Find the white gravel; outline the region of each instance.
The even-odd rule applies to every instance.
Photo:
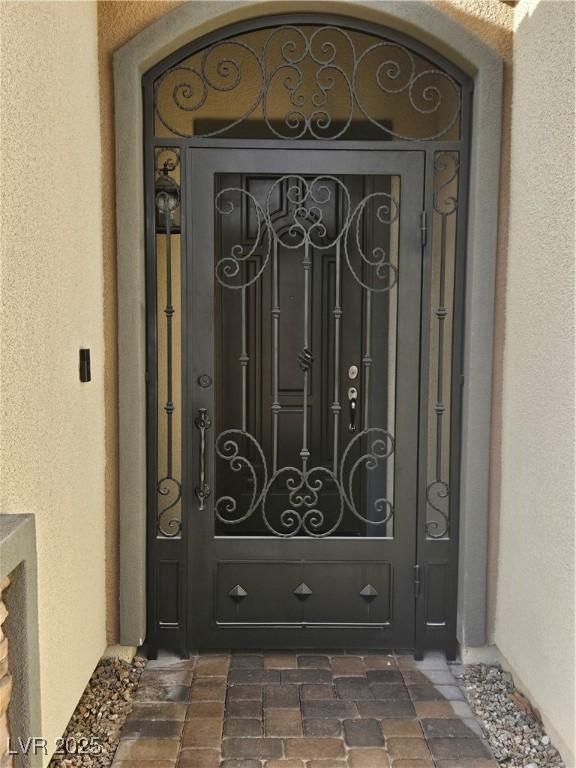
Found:
[[[534,711],[527,700],[515,688],[512,676],[497,665],[490,666],[482,664],[463,667],[454,675],[461,678],[464,692],[472,709],[480,721],[482,729],[499,764],[508,768],[565,768],[562,758],[547,736],[539,719],[538,713]]]
[[[132,663],[117,659],[108,658],[102,659],[94,672],[68,725],[60,746],[60,751],[54,755],[48,768],[107,768],[111,765],[119,739],[120,731],[132,707],[132,700],[142,672],[148,660],[137,656]]]

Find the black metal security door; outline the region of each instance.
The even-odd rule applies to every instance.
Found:
[[[390,28],[339,15],[298,13],[247,19],[196,38],[152,67],[143,77],[146,167],[147,489],[147,641],[151,655],[160,647],[184,651],[194,646],[361,645],[442,648],[455,655],[467,199],[473,83],[457,66],[424,44]]]
[[[194,487],[196,502],[191,521],[191,639],[200,647],[414,646],[414,570],[416,551],[419,350],[422,249],[419,229],[423,198],[424,155],[417,152],[246,150],[196,150],[191,161],[188,258],[187,393],[195,428],[186,430],[187,456],[196,456]]]

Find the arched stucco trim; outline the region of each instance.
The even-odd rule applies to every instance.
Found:
[[[497,233],[502,99],[502,63],[500,57],[470,31],[423,0],[352,0],[348,2],[251,2],[240,0],[192,0],[159,19],[118,50],[114,57],[116,148],[119,377],[120,480],[120,611],[121,643],[128,645],[141,645],[146,629],[146,407],[145,270],[142,75],[161,60],[190,41],[217,28],[240,20],[285,12],[316,11],[366,19],[401,32],[433,48],[474,78],[474,87],[468,225],[460,506],[460,539],[458,599],[458,639],[463,646],[480,646],[486,643],[486,583],[495,262]]]

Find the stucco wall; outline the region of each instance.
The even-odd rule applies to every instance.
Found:
[[[572,2],[522,0],[515,12],[514,83],[512,131],[510,233],[506,298],[506,324],[502,426],[502,482],[499,569],[495,638],[497,645],[561,744],[574,745],[574,304],[574,6]],[[574,755],[565,754],[569,766],[576,765]]]
[[[104,495],[103,281],[102,276],[100,145],[96,12],[95,2],[6,3],[1,4],[1,215],[1,395],[0,414],[1,448],[0,508],[3,513],[34,513],[37,523],[39,622],[43,735],[52,744],[61,734],[105,646]],[[78,348],[89,347],[92,353],[92,383],[79,382]]]
[[[108,622],[110,643],[118,640],[117,576],[118,572],[118,518],[117,317],[115,306],[116,284],[114,149],[112,57],[115,50],[157,19],[181,4],[181,0],[101,0],[98,4],[98,38],[100,71],[103,191],[106,379],[107,523]],[[500,426],[505,273],[505,250],[507,246],[509,167],[510,104],[511,100],[512,8],[498,0],[430,0],[432,4],[470,30],[498,53],[504,61],[504,96],[501,177],[501,202],[499,226],[496,289],[494,360],[493,439],[491,470],[491,512],[489,558],[488,623],[490,635],[493,623],[498,523],[500,459]],[[297,5],[299,9],[332,10],[329,3],[309,2]],[[286,3],[286,10],[295,8],[295,4]]]
[[[118,501],[118,424],[117,287],[115,250],[116,236],[115,197],[115,157],[112,57],[114,51],[155,20],[181,3],[170,0],[155,1],[150,2],[138,0],[101,0],[97,3],[98,23],[98,56],[99,60],[102,187],[102,236],[104,260],[104,310],[105,374],[104,378],[106,419],[105,436],[107,461],[105,478],[106,496],[106,564],[107,586],[107,637],[110,644],[117,642],[119,638],[118,574],[119,570],[118,542],[119,538]]]

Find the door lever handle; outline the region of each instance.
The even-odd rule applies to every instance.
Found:
[[[356,417],[358,394],[356,387],[350,387],[348,390],[349,412],[350,416],[348,431],[353,434],[356,430]]]
[[[199,483],[194,490],[199,503],[199,510],[203,511],[205,507],[205,501],[210,496],[211,490],[205,479],[205,459],[206,437],[206,431],[211,427],[211,421],[206,408],[199,408],[197,416],[195,420],[195,424],[199,431],[200,437],[199,466]]]

